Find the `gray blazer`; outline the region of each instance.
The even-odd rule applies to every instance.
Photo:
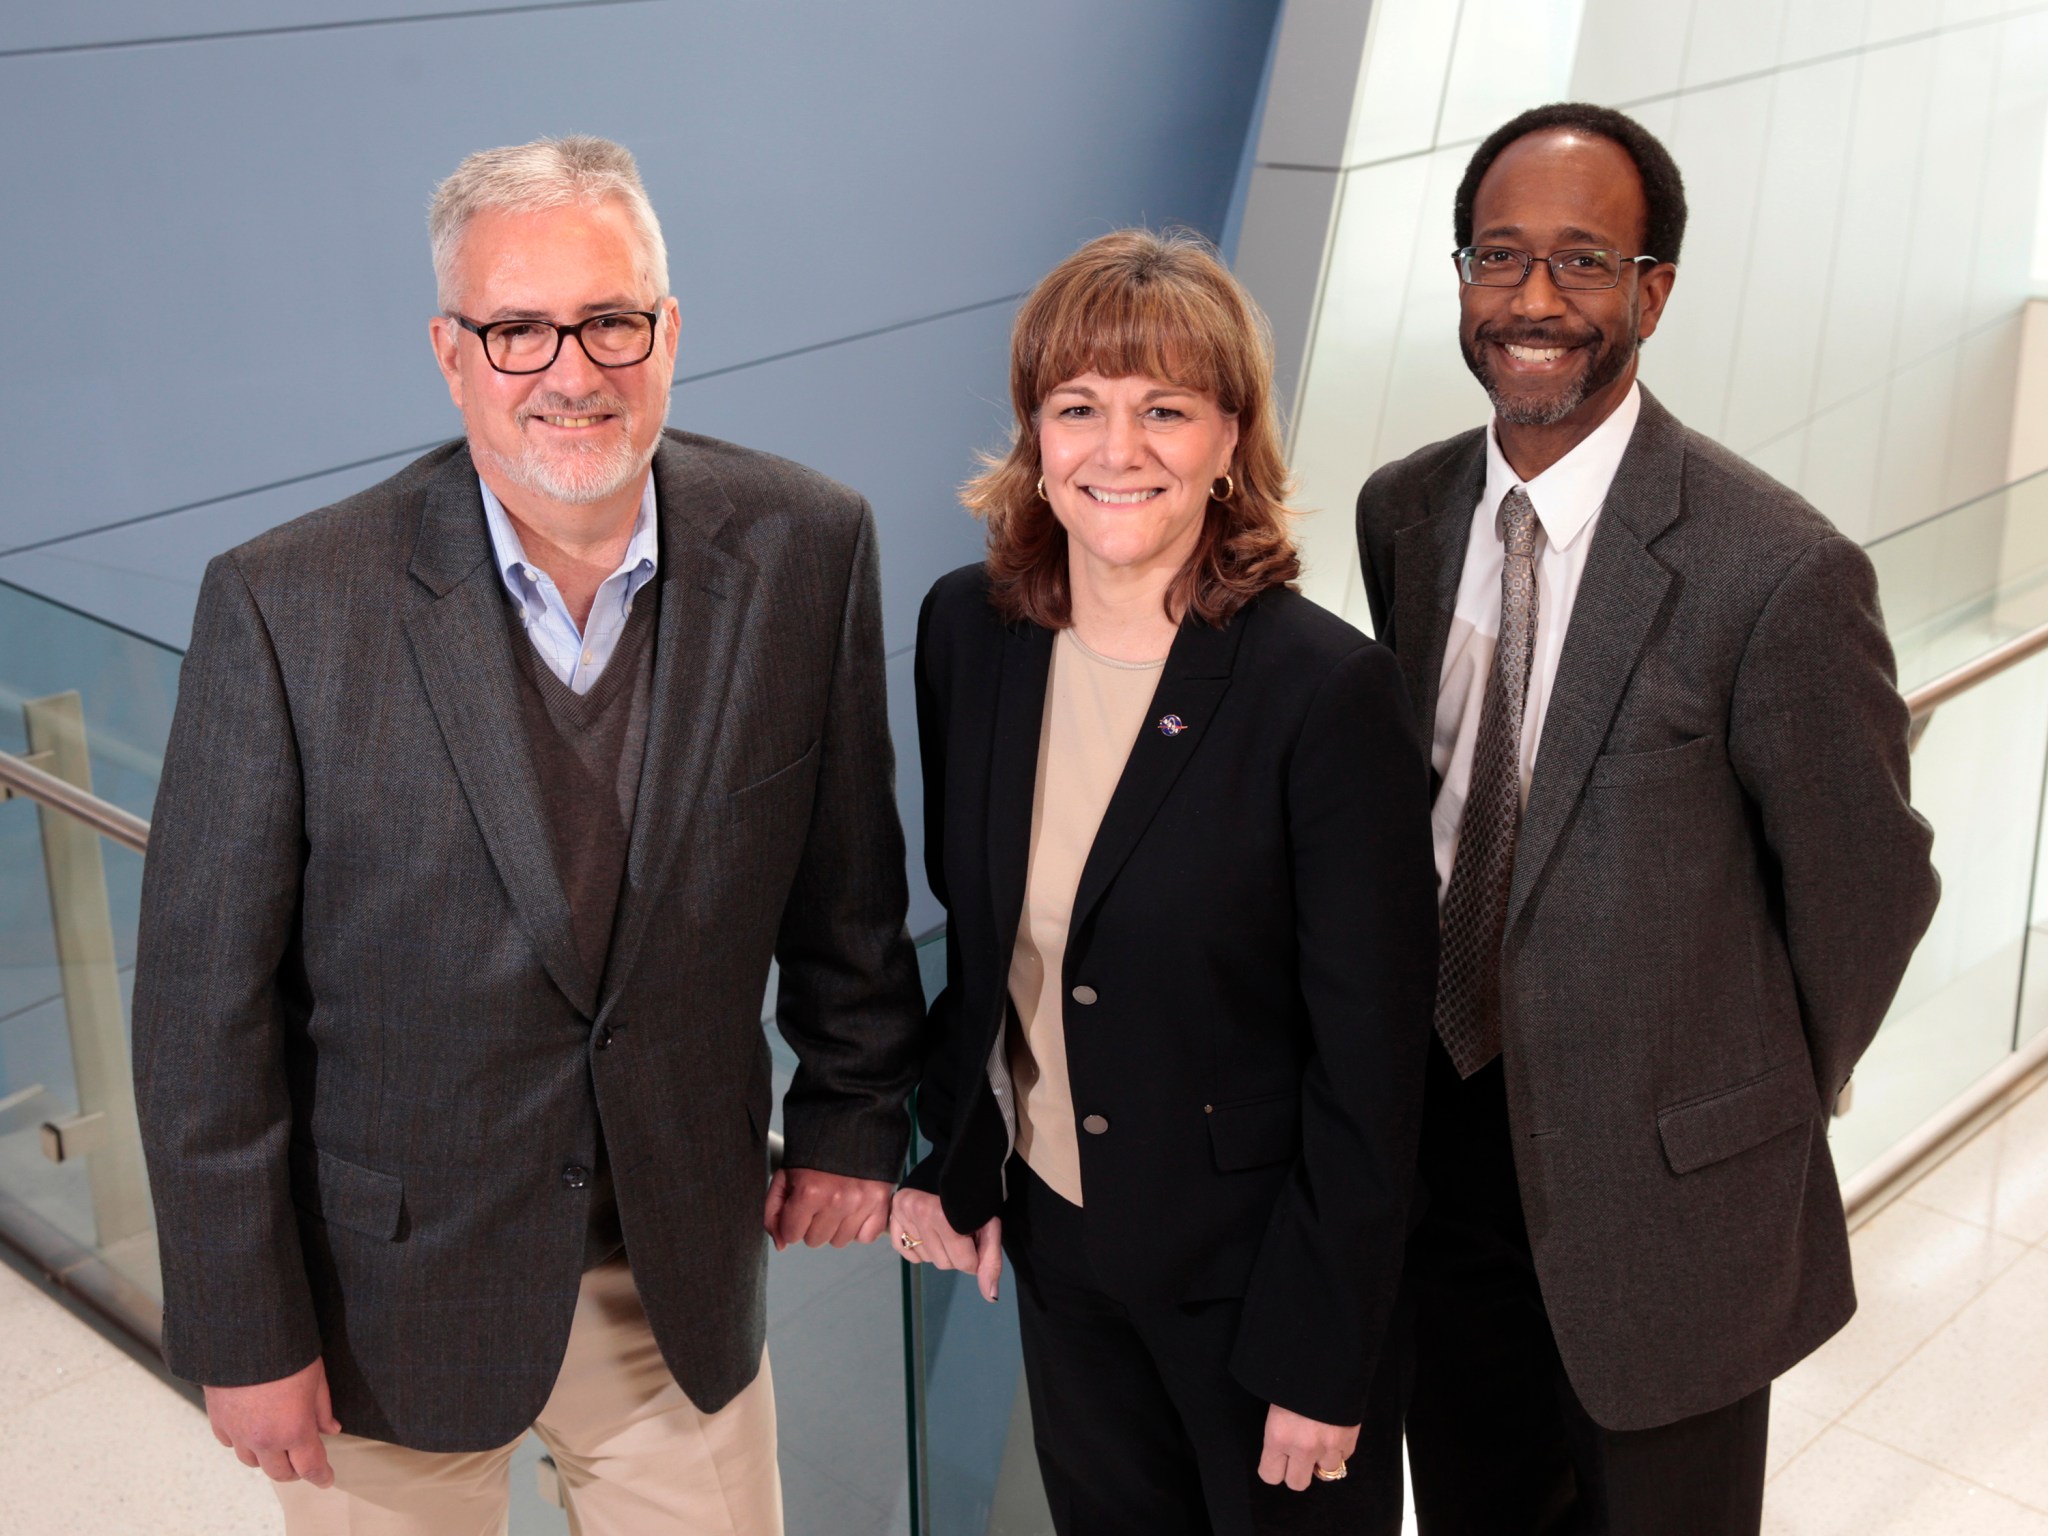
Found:
[[[1845,1225],[1827,1139],[1827,1109],[1876,1031],[1938,898],[1929,827],[1908,805],[1907,723],[1868,558],[1795,494],[1677,421],[1644,391],[1641,415],[1596,528],[1547,713],[1516,858],[1501,965],[1508,1106],[1522,1197],[1545,1305],[1572,1385],[1597,1422],[1617,1430],[1651,1427],[1735,1401],[1778,1375],[1836,1331],[1855,1309]],[[1422,721],[1433,721],[1442,657],[1485,463],[1484,428],[1424,449],[1375,473],[1358,498],[1358,536],[1378,635],[1396,649]]]
[[[874,526],[858,495],[794,463],[671,431],[656,452],[661,601],[645,764],[608,967],[600,982],[582,973],[523,732],[506,604],[467,447],[450,443],[368,491],[261,536],[208,567],[184,669],[146,865],[134,1010],[137,1085],[163,1257],[165,1358],[181,1377],[221,1386],[277,1379],[324,1353],[336,1414],[348,1431],[430,1450],[484,1450],[517,1437],[543,1407],[563,1355],[580,1275],[599,1121],[636,1283],[668,1366],[699,1408],[718,1409],[756,1375],[764,1334],[763,1202],[771,1077],[759,1012],[771,955],[781,960],[777,1021],[802,1062],[784,1104],[790,1163],[885,1180],[901,1172],[921,999],[904,921],[906,890],[885,703]]]

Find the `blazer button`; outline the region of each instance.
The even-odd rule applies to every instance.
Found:
[[[609,1025],[605,1025],[598,1030],[594,1042],[595,1048],[601,1050],[606,1048],[612,1043],[613,1031]]]
[[[578,1189],[585,1188],[589,1181],[589,1170],[580,1165],[571,1164],[564,1167],[562,1171],[562,1181],[567,1188]]]
[[[1098,992],[1093,988],[1085,984],[1074,987],[1071,994],[1074,1001],[1084,1005],[1093,1005],[1098,999]]]
[[[1103,1135],[1109,1128],[1109,1122],[1104,1116],[1097,1114],[1092,1114],[1085,1117],[1082,1122],[1082,1128],[1092,1135]]]

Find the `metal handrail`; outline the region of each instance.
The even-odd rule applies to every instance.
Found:
[[[150,822],[8,753],[0,752],[0,784],[18,795],[70,815],[111,840],[140,853],[146,851],[150,828]]]
[[[2048,624],[2043,624],[1995,647],[1969,662],[1938,677],[1907,694],[1905,700],[1917,727],[1941,705],[2048,648]]]

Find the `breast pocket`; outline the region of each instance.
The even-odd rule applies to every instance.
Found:
[[[1595,760],[1590,781],[1594,788],[1611,788],[1665,782],[1684,778],[1703,771],[1721,759],[1720,737],[1708,734],[1673,747],[1642,752],[1604,754]]]
[[[758,819],[784,805],[794,796],[808,789],[814,780],[820,751],[820,740],[814,739],[808,748],[796,759],[730,793],[728,800],[729,815],[735,823]]]

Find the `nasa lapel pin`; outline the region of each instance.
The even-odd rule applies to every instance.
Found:
[[[1166,714],[1157,723],[1157,729],[1163,735],[1169,738],[1174,738],[1189,728],[1177,714]]]

